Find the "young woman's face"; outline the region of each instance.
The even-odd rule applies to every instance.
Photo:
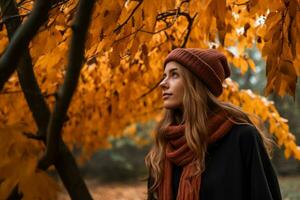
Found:
[[[168,62],[165,68],[163,76],[163,79],[159,85],[161,87],[163,96],[164,106],[167,109],[176,109],[178,108],[182,109],[183,105],[183,99],[184,87],[182,73],[181,69],[182,67],[179,63],[171,61],[172,62]]]

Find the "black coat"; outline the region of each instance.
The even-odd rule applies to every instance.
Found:
[[[213,144],[208,146],[206,160],[206,170],[203,172],[200,190],[200,200],[282,200],[279,186],[275,171],[264,147],[260,135],[255,127],[248,125],[234,125],[227,135]],[[173,170],[173,175],[172,180],[173,184],[174,198],[176,197],[181,173],[182,169],[174,165]],[[156,199],[149,192],[148,197],[149,200]],[[152,180],[152,179],[148,179],[148,188]]]

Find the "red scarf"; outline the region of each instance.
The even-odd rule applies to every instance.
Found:
[[[172,190],[172,163],[183,168],[178,189],[177,200],[199,200],[199,196],[201,180],[201,175],[191,176],[196,170],[195,159],[195,155],[191,149],[187,145],[184,132],[185,126],[184,124],[180,125],[170,125],[167,129],[165,133],[165,137],[167,141],[166,150],[166,155],[164,163],[164,169],[163,178],[161,183],[158,189],[159,200],[172,200],[174,192]],[[221,111],[216,114],[209,116],[207,124],[207,129],[209,134],[208,143],[209,144],[214,142],[228,133],[232,126],[232,122],[227,119],[225,112]]]

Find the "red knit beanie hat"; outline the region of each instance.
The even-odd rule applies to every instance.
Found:
[[[169,53],[164,62],[164,69],[168,62],[173,61],[177,62],[188,69],[198,77],[199,77],[212,93],[216,96],[220,96],[223,90],[222,84],[225,79],[230,76],[231,72],[226,59],[225,55],[214,49],[209,49],[187,48],[176,48]]]

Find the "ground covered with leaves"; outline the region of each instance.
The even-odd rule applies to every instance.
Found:
[[[108,183],[106,184],[100,183],[94,180],[87,180],[87,183],[93,196],[94,200],[108,200],[106,199],[115,200],[146,200],[146,183],[144,182],[117,183]],[[279,179],[283,200],[300,200],[300,175],[295,176],[291,176],[279,177]],[[64,192],[59,196],[59,200],[68,200],[70,199],[67,194]]]

